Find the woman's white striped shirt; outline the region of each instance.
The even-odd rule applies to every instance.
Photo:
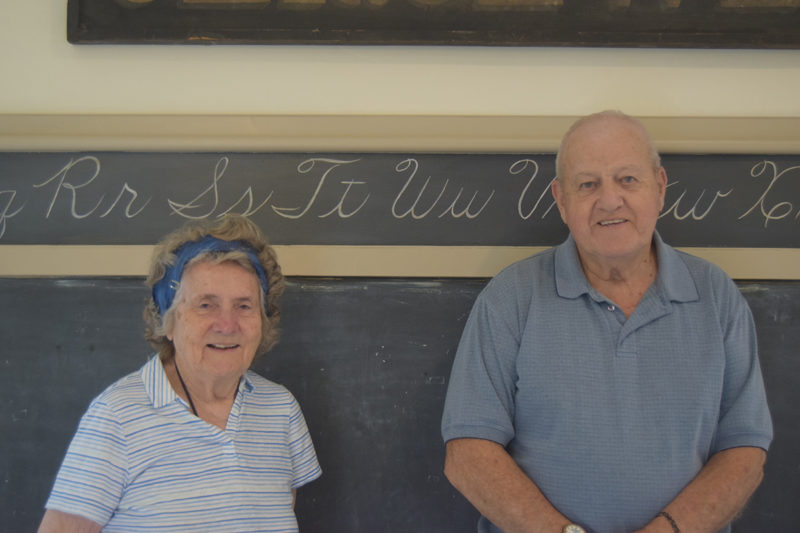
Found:
[[[277,532],[298,531],[292,506],[292,491],[322,474],[299,404],[286,389],[252,372],[247,372],[241,381],[237,395],[224,431],[194,416],[171,387],[158,357],[152,357],[142,368],[113,384],[93,401],[81,421],[60,469],[46,507],[83,516],[103,525],[106,532],[156,531]]]

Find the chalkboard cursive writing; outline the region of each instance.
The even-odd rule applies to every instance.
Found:
[[[553,154],[362,154],[101,152],[97,153],[21,153],[0,153],[0,244],[150,244],[185,220],[217,217],[230,212],[242,213],[257,222],[276,244],[427,245],[549,245],[558,243],[567,235],[548,188],[553,178]],[[666,202],[657,227],[667,241],[676,246],[800,247],[800,162],[795,155],[665,155],[663,161],[669,177]]]

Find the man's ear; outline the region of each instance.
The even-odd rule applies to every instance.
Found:
[[[664,205],[665,201],[665,194],[667,183],[667,176],[665,170],[662,165],[658,170],[656,174],[656,178],[657,184],[659,190],[660,206],[659,211],[663,210]]]
[[[564,206],[564,192],[560,181],[557,177],[551,183],[550,187],[552,196],[555,200],[561,216],[563,222],[566,223],[565,213]]]

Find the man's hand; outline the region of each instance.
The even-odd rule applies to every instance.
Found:
[[[533,482],[519,467],[503,447],[495,442],[479,439],[456,439],[447,442],[446,449],[445,474],[455,488],[463,494],[481,514],[506,533],[544,533],[549,532],[560,533],[570,521],[552,506]]]
[[[766,451],[755,447],[739,447],[722,451],[714,454],[690,484],[667,506],[666,510],[673,519],[682,533],[694,533],[715,532],[732,522],[744,508],[748,500],[763,479],[763,468],[766,457]],[[674,533],[674,529],[666,517],[658,515],[640,533]]]

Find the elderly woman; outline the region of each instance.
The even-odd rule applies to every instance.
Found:
[[[155,249],[147,284],[153,290],[145,308],[146,338],[159,352],[140,369],[110,386],[90,404],[70,445],[50,495],[39,532],[144,531],[212,531],[216,532],[297,531],[294,509],[295,490],[322,474],[300,408],[288,390],[248,370],[255,357],[271,349],[278,340],[280,312],[277,303],[284,288],[284,279],[274,253],[256,226],[244,217],[228,216],[215,226],[191,224],[167,236]]]

